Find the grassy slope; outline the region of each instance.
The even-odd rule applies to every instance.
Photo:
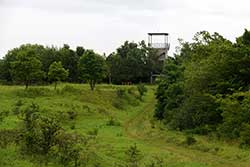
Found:
[[[76,111],[78,115],[75,121],[64,121],[64,127],[70,131],[76,131],[83,134],[94,129],[98,129],[97,142],[92,149],[96,152],[98,160],[102,162],[102,166],[112,166],[115,164],[123,164],[125,159],[125,150],[131,145],[136,143],[143,155],[142,164],[147,163],[154,156],[163,157],[168,166],[177,167],[184,167],[227,166],[234,167],[238,166],[247,167],[250,163],[250,151],[246,150],[240,150],[237,146],[231,145],[213,140],[206,137],[195,136],[198,142],[191,146],[186,146],[182,144],[185,138],[184,134],[176,132],[168,131],[158,122],[151,119],[156,101],[154,97],[154,87],[149,87],[149,91],[141,104],[137,106],[125,105],[123,110],[119,110],[112,105],[117,99],[115,90],[116,86],[100,85],[95,92],[91,92],[87,85],[72,85],[75,89],[69,92],[65,91],[61,93],[53,91],[53,87],[47,86],[45,92],[36,97],[24,95],[23,87],[16,87],[0,86],[0,109],[11,110],[17,100],[22,99],[27,103],[34,102],[38,103],[40,107],[51,112],[59,112]],[[0,166],[11,167],[9,166],[20,167],[38,166],[35,161],[33,163],[19,155],[15,146],[10,146],[4,149],[0,149]],[[0,129],[7,128],[14,128],[18,126],[18,121],[16,117],[11,115],[0,125]],[[107,126],[106,124],[110,117],[113,117],[121,122],[121,126]],[[72,125],[76,126],[74,130],[69,129]],[[58,90],[60,90],[65,85],[61,85]],[[54,163],[49,166],[56,166]]]

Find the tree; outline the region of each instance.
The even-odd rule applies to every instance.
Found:
[[[138,148],[136,144],[135,144],[131,146],[130,146],[128,150],[125,152],[128,159],[127,158],[128,164],[127,166],[130,167],[138,167],[139,165],[139,161],[140,161],[142,157],[141,152]]]
[[[143,96],[147,91],[147,89],[144,84],[139,84],[138,86],[137,84],[137,89],[140,95],[140,99],[141,101]]]
[[[60,61],[61,61],[64,68],[68,70],[69,70],[68,81],[71,82],[77,82],[78,80],[78,69],[79,55],[78,57],[74,50],[70,49],[70,46],[66,44],[64,44],[64,47],[59,49],[59,51]]]
[[[13,77],[14,81],[18,82],[22,82],[25,84],[26,88],[27,89],[29,85],[30,85],[32,81],[37,81],[41,79],[43,77],[44,73],[41,69],[42,65],[41,61],[37,58],[34,52],[29,50],[21,50],[16,56],[16,61],[15,59],[12,63],[11,61],[11,73]]]
[[[80,76],[82,80],[86,80],[90,84],[91,90],[94,90],[96,83],[105,77],[106,71],[106,64],[104,58],[99,55],[95,53],[91,50],[87,50],[84,54],[80,59],[79,68],[80,72]]]
[[[68,70],[65,70],[63,67],[61,62],[55,62],[51,64],[49,68],[48,76],[50,81],[54,81],[55,85],[54,89],[55,87],[55,91],[56,89],[58,80],[59,81],[61,81],[66,79],[69,73],[68,74]]]
[[[150,80],[151,72],[154,73],[160,73],[161,71],[162,63],[159,62],[158,59],[157,55],[154,49],[150,48],[147,47],[144,41],[142,41],[138,44],[133,42],[130,42],[126,41],[123,45],[118,48],[116,52],[109,55],[106,60],[107,63],[109,68],[109,75],[112,80],[112,83],[118,84],[122,84],[122,82],[134,82],[132,83],[149,82]]]
[[[76,54],[80,57],[84,54],[85,50],[83,47],[79,46],[76,48]]]

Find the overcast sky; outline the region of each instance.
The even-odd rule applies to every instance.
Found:
[[[168,32],[170,36],[171,49],[170,54],[174,52],[175,48],[178,44],[177,39],[181,38],[189,42],[195,33],[199,31],[206,30],[212,32],[217,32],[231,40],[235,40],[235,37],[240,36],[243,32],[245,28],[250,28],[250,12],[249,8],[250,4],[250,0],[151,0],[0,0],[0,57],[4,56],[9,50],[22,44],[29,43],[37,43],[45,45],[52,45],[61,46],[65,43],[69,44],[74,50],[76,46],[82,46],[95,50],[101,54],[105,52],[107,54],[112,52],[126,40],[137,42],[143,40],[147,40],[147,32]]]

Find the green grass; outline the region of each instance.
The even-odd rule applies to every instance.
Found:
[[[32,87],[26,92],[22,86],[0,86],[0,110],[12,111],[14,106],[17,101],[22,100],[27,105],[33,102],[37,103],[41,108],[47,112],[60,113],[66,113],[72,111],[76,112],[77,116],[75,120],[63,120],[63,127],[68,131],[75,131],[81,134],[85,134],[94,129],[98,129],[97,139],[92,148],[96,154],[96,159],[104,166],[110,167],[116,164],[125,164],[125,151],[132,145],[136,143],[143,156],[141,162],[141,166],[150,161],[154,156],[161,157],[169,167],[248,167],[250,163],[250,150],[244,150],[239,148],[236,144],[219,141],[212,138],[201,136],[194,136],[198,142],[190,146],[183,144],[186,136],[184,133],[167,130],[163,124],[153,119],[153,113],[156,102],[154,95],[155,86],[148,86],[148,92],[141,103],[135,96],[131,95],[120,101],[116,94],[116,89],[120,88],[124,89],[128,89],[132,86],[121,86],[99,85],[93,93],[90,89],[89,85],[71,84],[60,84],[56,92],[53,86],[42,86]],[[20,155],[18,147],[14,145],[10,145],[5,148],[0,148],[0,166],[7,167],[19,167],[44,166],[33,158]],[[0,125],[0,129],[13,129],[20,126],[20,122],[15,115],[11,113]],[[106,126],[111,117],[121,124],[119,126]],[[122,109],[118,109],[113,104],[118,102],[123,105]],[[55,167],[60,165],[52,162],[47,166]],[[73,130],[69,128],[75,126]]]

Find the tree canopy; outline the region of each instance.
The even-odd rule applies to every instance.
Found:
[[[80,73],[80,77],[82,80],[86,80],[90,84],[91,90],[94,90],[96,83],[106,77],[106,68],[105,59],[101,56],[95,53],[91,50],[87,50],[84,54],[80,59],[79,68]]]
[[[48,75],[49,80],[55,82],[55,88],[56,90],[57,83],[58,81],[65,80],[68,76],[68,70],[65,70],[63,67],[61,62],[54,62],[50,65]]]
[[[158,102],[155,112],[155,116],[159,119],[163,120],[171,129],[187,130],[191,130],[196,133],[205,134],[211,132],[216,132],[220,136],[238,138],[245,132],[249,126],[249,110],[245,107],[250,98],[249,90],[250,86],[250,46],[248,42],[250,40],[249,31],[245,30],[244,34],[238,38],[236,43],[233,43],[217,33],[211,34],[205,31],[200,32],[195,35],[193,42],[190,43],[181,41],[181,46],[175,56],[167,58],[163,71],[163,76],[161,80],[156,94]]]

